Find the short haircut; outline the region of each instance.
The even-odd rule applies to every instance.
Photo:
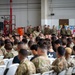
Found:
[[[26,44],[27,43],[27,39],[25,38],[21,40],[23,41],[21,42],[24,42]]]
[[[44,44],[45,40],[44,39],[40,39],[38,43],[37,44],[39,45]]]
[[[12,42],[8,39],[6,39],[5,42],[5,44],[10,43]]]
[[[19,44],[17,45],[24,44],[22,41],[17,43]]]
[[[61,46],[59,46],[57,50],[58,54],[62,56],[66,55],[65,54],[65,48]]]
[[[71,43],[72,41],[72,39],[71,38],[67,38],[67,42]]]
[[[35,43],[33,41],[29,41],[28,44],[29,48],[30,47]]]
[[[47,38],[44,40],[50,43],[51,41],[51,40]]]
[[[25,49],[24,43],[23,42],[19,42],[18,45],[18,49],[20,50],[21,49]]]
[[[20,54],[26,57],[28,56],[28,51],[25,49],[20,49],[19,54]]]
[[[0,46],[3,46],[4,45],[4,41],[2,40],[0,40]]]
[[[60,44],[61,46],[62,43],[60,39],[57,39],[54,43],[56,44]]]
[[[67,45],[67,40],[65,39],[62,40],[62,45]]]
[[[30,48],[32,50],[33,50],[37,51],[38,47],[38,45],[37,44],[33,44]]]
[[[40,38],[38,35],[35,39],[37,43],[38,41],[39,43]]]
[[[47,45],[48,51],[52,45],[51,44],[50,39],[45,39],[45,43],[43,44]]]
[[[5,49],[8,50],[12,50],[12,44],[11,43],[7,43],[6,45],[5,43]]]
[[[53,42],[56,41],[57,37],[56,39],[56,36],[52,36],[51,39]]]
[[[48,49],[47,45],[43,43],[43,44],[38,45],[38,49],[39,48],[44,52],[48,50]]]
[[[14,45],[18,44],[19,42],[19,40],[17,39],[14,40]]]

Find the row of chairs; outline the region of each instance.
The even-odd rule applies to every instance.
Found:
[[[8,67],[11,65],[12,65],[13,59],[13,58],[9,59],[3,59],[3,61],[7,68]],[[32,55],[31,55],[27,57],[29,60],[34,56]]]
[[[13,58],[9,59],[3,59],[4,63],[6,66],[7,67],[11,65],[13,60]],[[51,65],[52,63],[55,59],[56,58],[49,58],[50,62],[51,60]],[[29,55],[27,58],[30,60],[33,56],[34,55]]]
[[[3,59],[3,61],[7,68],[11,65],[12,65],[13,58],[9,59]]]
[[[5,65],[1,65],[0,68],[0,75],[3,75],[6,68],[6,66]]]
[[[56,58],[49,58],[50,62],[51,65]],[[33,56],[34,55],[30,55],[27,57],[30,61],[31,59]]]
[[[10,69],[8,71],[6,75],[14,75],[19,64],[12,64],[13,58],[10,59],[3,59],[4,62],[5,64],[5,65],[0,66],[0,75],[3,75],[6,68]],[[69,69],[62,71],[61,73],[59,73],[59,75],[71,75],[72,72],[74,74],[75,73],[75,67],[70,67]],[[54,73],[54,71],[45,72],[42,75],[56,75],[56,73]],[[33,74],[33,75],[41,75],[40,73],[39,74]],[[29,56],[28,58],[33,57],[33,56]],[[52,61],[54,61],[54,59]],[[11,74],[11,73],[13,73]],[[13,71],[13,72],[12,71]],[[66,71],[67,71],[67,72]]]
[[[20,64],[13,64],[8,67],[8,71],[7,71],[6,75],[15,75],[15,73],[19,65]],[[1,66],[0,67],[0,75],[4,75],[4,74],[6,67],[5,65]],[[44,72],[42,75],[52,75],[53,71],[54,70],[48,72]],[[40,73],[36,74],[31,74],[34,75],[40,75],[42,74]]]
[[[13,64],[8,67],[8,71],[7,71],[6,75],[15,75],[15,73],[19,65],[20,64]],[[5,65],[1,65],[3,66],[0,66],[0,75],[4,75],[4,74],[6,70],[7,69]]]
[[[8,67],[8,71],[7,71],[6,75],[15,75],[15,73],[19,65],[20,64],[13,64]],[[35,74],[31,74],[33,75],[56,75],[56,72],[55,74],[53,70],[51,71],[45,72],[42,74],[41,73]],[[0,67],[0,75],[4,75],[4,74],[6,67],[5,65],[1,66]],[[65,75],[66,71],[67,70],[63,71],[58,75]]]
[[[64,70],[58,74],[56,73],[52,70],[52,71],[45,72],[42,74],[41,73],[35,74],[31,74],[33,75],[73,75],[71,74],[75,75],[75,67],[71,67],[69,68],[65,70]]]
[[[42,74],[41,73],[33,74],[31,75],[56,75],[52,69],[51,71],[45,72]]]
[[[20,64],[13,64],[8,67],[8,71],[7,71],[6,75],[15,75],[15,73],[19,65]],[[75,74],[75,67],[70,67],[70,68],[59,73],[58,75],[69,75]],[[39,73],[37,74],[31,74],[34,75],[57,75],[53,70],[50,71],[42,73],[44,74]],[[0,67],[0,75],[4,75],[4,74],[6,67],[7,66],[3,65],[1,66]]]
[[[15,75],[16,69],[17,69],[19,64],[12,64],[13,58],[9,59],[3,59],[4,65],[0,66],[0,75],[4,75],[4,72],[8,69],[7,73],[5,74],[8,75]]]

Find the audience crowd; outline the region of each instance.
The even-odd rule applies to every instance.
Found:
[[[66,69],[70,67],[71,67],[75,66],[75,57],[70,57],[73,55],[75,55],[75,38],[72,33],[70,29],[68,28],[67,31],[63,25],[60,29],[60,33],[59,34],[57,30],[54,25],[52,29],[51,30],[50,26],[45,25],[44,28],[41,28],[41,26],[39,26],[32,28],[32,26],[30,26],[27,28],[27,32],[22,36],[19,35],[14,29],[13,34],[3,35],[0,36],[0,56],[4,56],[4,58],[2,59],[0,59],[0,65],[3,65],[4,64],[3,59],[8,59],[13,58],[12,64],[19,63],[19,65],[15,74],[16,75],[29,75],[33,74],[46,72],[52,70],[54,70],[57,74]],[[29,60],[28,57],[29,56],[32,55],[34,56]],[[52,62],[51,62],[50,58],[51,60],[52,58],[56,59]]]

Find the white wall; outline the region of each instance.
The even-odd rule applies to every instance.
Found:
[[[59,19],[69,19],[69,25],[75,25],[75,0],[52,0],[52,2],[50,2],[50,0],[49,1],[49,6],[48,10],[49,8],[48,17],[48,23],[52,28],[52,25],[54,25],[58,26],[59,24]],[[55,14],[54,16],[50,16],[50,14],[51,12]]]
[[[40,25],[42,23],[40,21],[41,20],[41,17],[40,17],[40,10],[34,10],[34,9],[31,10],[31,9],[28,11],[29,13],[28,13],[28,21],[27,21],[27,9],[14,10],[13,12],[14,15],[16,15],[16,24],[18,28],[20,26],[24,27],[27,26],[27,24],[29,25],[36,26],[36,25]],[[27,23],[28,22],[28,23]]]
[[[13,0],[13,15],[17,16],[16,17],[16,26],[18,27],[22,26],[20,27],[24,27],[28,25],[26,24],[34,26],[42,24],[41,23],[41,12],[40,1],[34,0],[29,0],[28,3],[29,3],[28,6],[28,17],[27,16],[27,0]],[[9,1],[11,0],[1,0],[0,3],[0,15],[7,15],[11,14],[9,12]],[[1,16],[0,17],[0,21],[4,21],[1,19]],[[27,21],[27,17],[28,19]]]
[[[34,26],[42,24],[41,23],[41,3],[40,5],[41,1],[41,0],[17,0],[13,0],[13,15],[17,16],[16,17],[16,23],[17,27],[22,26],[27,26],[27,24],[30,25]],[[49,2],[49,8],[47,9],[49,9],[48,13],[47,17],[48,15],[48,19],[47,22],[49,26],[50,24],[51,28],[53,24],[54,25],[58,26],[59,24],[59,19],[69,19],[69,25],[75,25],[75,0],[54,0],[49,0],[48,4]],[[0,0],[0,15],[9,15],[9,0]],[[28,3],[28,22],[27,19],[27,1],[28,1],[29,5]],[[50,12],[53,12],[55,15],[51,17],[50,15],[49,17]],[[0,16],[0,21],[3,21],[1,18]],[[51,3],[50,1],[51,1],[53,2]]]

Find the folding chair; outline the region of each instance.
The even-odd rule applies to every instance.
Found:
[[[41,73],[36,73],[38,74],[30,74],[33,75],[41,75]]]
[[[0,75],[4,75],[4,70],[5,72],[6,67],[7,66],[4,65],[0,66]]]
[[[33,56],[34,55],[30,55],[27,57],[30,61],[31,59]]]
[[[72,74],[74,74],[75,75],[75,67],[74,65],[72,72]]]
[[[71,58],[74,58],[75,56],[75,55],[71,55]]]
[[[6,67],[9,61],[9,59],[3,59],[4,65],[5,63]]]
[[[52,70],[50,71],[45,72],[41,75],[52,75],[54,71]]]
[[[66,71],[66,75],[72,75],[73,67],[69,67]]]
[[[9,60],[7,65],[7,69],[10,65],[12,65],[13,58],[12,58],[10,59]]]
[[[0,55],[0,56],[1,61],[4,57],[5,56]]]
[[[19,65],[20,64],[13,64],[8,67],[8,71],[6,75],[15,75],[15,73]]]
[[[56,58],[47,58],[50,60],[50,64],[52,64],[55,59]]]
[[[66,74],[66,70],[64,70],[57,75],[65,75]]]

